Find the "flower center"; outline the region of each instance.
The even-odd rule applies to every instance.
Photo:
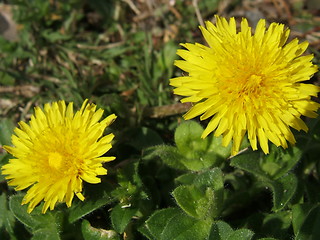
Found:
[[[253,74],[246,79],[239,93],[241,94],[239,95],[245,95],[247,96],[251,94],[259,94],[259,90],[261,86],[263,80],[262,76],[257,75]]]
[[[262,81],[262,77],[254,74],[250,76],[245,84],[245,85],[244,89],[246,90],[255,89],[260,86],[260,84]]]
[[[50,167],[51,167],[58,170],[61,167],[63,159],[60,153],[56,152],[50,152],[48,158],[48,162]]]

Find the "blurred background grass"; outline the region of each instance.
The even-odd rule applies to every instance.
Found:
[[[248,18],[253,27],[260,18],[266,18],[268,22],[276,21],[284,23],[292,29],[291,38],[298,37],[303,40],[307,39],[310,43],[310,49],[316,56],[315,61],[319,63],[320,33],[320,4],[318,0],[260,0],[256,1],[248,0],[107,0],[92,0],[51,1],[29,0],[2,1],[0,8],[0,29],[2,37],[0,39],[0,118],[15,121],[28,119],[31,107],[52,101],[63,99],[67,101],[74,101],[77,107],[86,97],[95,102],[109,113],[114,113],[119,116],[118,124],[126,129],[138,126],[147,126],[170,135],[170,131],[176,127],[177,119],[175,114],[184,112],[189,106],[177,104],[178,100],[172,93],[172,88],[167,84],[170,77],[181,75],[181,72],[174,67],[173,62],[177,57],[175,53],[180,42],[204,42],[197,27],[205,20],[212,20],[215,14],[227,17]]]

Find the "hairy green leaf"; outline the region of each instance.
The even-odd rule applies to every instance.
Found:
[[[69,214],[68,219],[70,223],[73,223],[78,220],[84,216],[105,205],[114,201],[114,197],[111,197],[110,193],[112,189],[111,185],[106,182],[102,182],[102,183],[95,185],[87,185],[85,191],[86,189],[85,195],[86,199],[83,202],[79,200],[75,199],[72,205],[68,210]]]
[[[122,207],[122,206],[118,204],[112,210],[110,215],[112,224],[115,230],[119,233],[123,233],[126,227],[130,221],[131,219],[137,211],[138,210],[130,207]]]
[[[218,216],[222,210],[223,198],[224,197],[222,172],[218,167],[200,174],[194,179],[193,184],[189,185],[183,185],[179,186],[173,191],[173,195],[179,206],[188,214],[193,217],[200,219],[210,218],[213,219]]]
[[[169,220],[164,229],[159,240],[179,240],[202,239],[206,239],[209,235],[211,227],[212,222],[209,220],[199,220],[189,216],[182,213],[179,214],[174,216]]]
[[[160,239],[162,233],[166,227],[166,226],[169,222],[171,218],[180,214],[181,214],[181,211],[179,209],[175,208],[165,208],[167,209],[162,209],[155,212],[153,214],[146,222],[146,227],[154,238],[155,239]]]
[[[210,235],[208,238],[208,240],[223,240],[228,239],[229,236],[233,233],[233,229],[225,222],[221,221],[217,221],[213,223],[211,230]]]
[[[56,240],[60,239],[60,227],[62,224],[62,217],[61,212],[56,211],[54,212],[49,211],[45,214],[42,214],[40,208],[35,208],[31,213],[27,213],[27,205],[21,205],[21,202],[24,196],[20,195],[15,195],[10,198],[9,205],[10,209],[16,218],[27,227],[30,228],[35,239],[41,239],[45,236],[48,235],[45,239],[52,240]],[[49,235],[47,233],[51,233]]]
[[[120,237],[115,231],[111,230],[98,229],[91,226],[88,220],[83,220],[81,225],[81,229],[84,240],[120,240]]]

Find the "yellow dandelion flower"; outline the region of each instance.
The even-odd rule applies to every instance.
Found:
[[[73,109],[73,103],[66,104],[64,101],[60,101],[45,105],[43,111],[40,107],[36,107],[29,123],[20,122],[18,127],[14,129],[15,135],[12,135],[12,142],[15,147],[5,146],[3,147],[15,157],[2,167],[2,174],[7,175],[8,185],[15,186],[15,190],[22,190],[30,187],[21,204],[28,204],[28,210],[29,214],[43,199],[44,203],[41,213],[45,213],[49,207],[53,210],[57,202],[65,202],[68,207],[70,207],[75,193],[80,200],[84,200],[82,193],[82,181],[95,184],[101,181],[96,175],[106,175],[107,171],[102,165],[102,163],[114,160],[116,157],[101,157],[112,147],[111,142],[114,136],[112,133],[102,137],[104,131],[117,117],[113,114],[99,122],[103,114],[103,109],[96,110],[96,104],[88,104],[88,100],[85,100],[80,110],[74,114]]]
[[[177,54],[185,60],[176,60],[175,64],[189,75],[171,79],[169,84],[175,87],[174,93],[185,97],[180,102],[191,102],[196,104],[184,115],[185,120],[201,115],[200,120],[211,119],[203,133],[202,138],[213,132],[215,136],[223,136],[222,145],[227,146],[233,140],[232,155],[236,154],[246,133],[253,150],[257,150],[257,141],[265,154],[269,153],[268,141],[287,149],[287,142],[294,144],[295,140],[290,128],[307,131],[307,125],[300,119],[300,115],[315,118],[319,104],[311,100],[311,96],[316,96],[320,88],[314,85],[302,83],[307,80],[317,71],[317,67],[311,63],[313,55],[301,56],[308,46],[307,42],[300,43],[295,39],[286,44],[290,31],[283,24],[273,23],[266,29],[265,19],[259,21],[253,35],[247,21],[244,17],[241,22],[240,31],[237,31],[235,18],[231,18],[228,22],[225,18],[216,16],[216,25],[210,22],[206,22],[206,27],[199,27],[209,47],[197,43],[193,44],[181,44],[185,49],[178,49]]]

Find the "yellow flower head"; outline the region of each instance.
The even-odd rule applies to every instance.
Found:
[[[206,21],[206,27],[199,27],[209,47],[197,43],[193,44],[180,44],[188,50],[179,49],[176,53],[185,60],[176,60],[175,65],[189,73],[188,76],[174,78],[170,80],[170,85],[175,86],[174,93],[185,97],[180,101],[196,103],[184,116],[185,120],[201,115],[200,120],[211,118],[201,137],[204,138],[213,131],[215,136],[223,136],[223,145],[227,146],[233,140],[232,152],[234,156],[239,150],[243,138],[246,132],[252,148],[256,151],[258,140],[264,153],[269,153],[268,139],[277,146],[287,147],[287,141],[294,145],[295,139],[290,128],[307,131],[307,126],[300,118],[300,116],[315,117],[319,104],[311,100],[311,96],[317,96],[319,89],[316,85],[301,83],[307,80],[317,71],[317,67],[311,63],[313,55],[301,56],[308,46],[307,42],[300,43],[295,39],[285,45],[291,30],[285,29],[283,24],[272,23],[267,30],[264,18],[259,21],[253,35],[246,19],[242,19],[240,29],[237,33],[235,18],[231,18],[229,22],[224,18],[216,16],[216,25]]]
[[[29,214],[42,200],[45,202],[41,211],[45,213],[49,207],[53,210],[57,202],[66,202],[67,206],[70,207],[75,193],[80,200],[84,200],[82,193],[82,180],[94,184],[102,181],[96,175],[106,175],[107,171],[101,164],[115,159],[115,157],[100,157],[104,154],[112,147],[111,142],[115,135],[111,134],[102,137],[105,129],[115,120],[116,116],[113,114],[99,122],[103,114],[103,109],[96,110],[96,105],[92,104],[87,104],[88,100],[85,100],[80,110],[74,114],[73,109],[73,103],[66,105],[64,101],[55,102],[45,105],[43,110],[36,106],[35,111],[28,125],[24,122],[19,122],[19,127],[14,130],[16,135],[12,135],[12,142],[15,147],[5,146],[4,148],[15,157],[2,167],[2,174],[7,175],[8,184],[12,186],[16,186],[15,190],[22,190],[31,186],[24,198],[22,204],[29,203],[28,208]]]

